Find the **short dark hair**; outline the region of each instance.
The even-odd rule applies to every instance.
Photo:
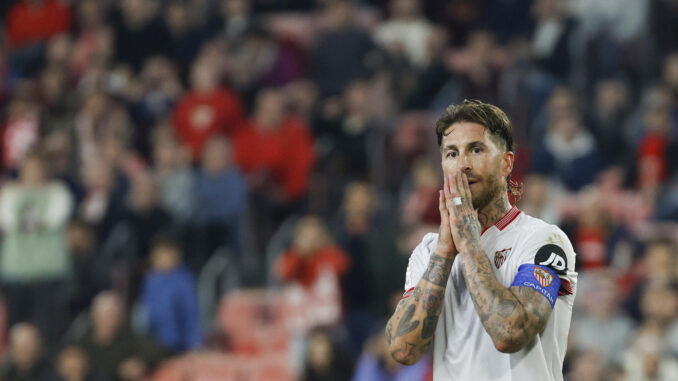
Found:
[[[461,104],[448,106],[444,114],[435,122],[438,145],[441,146],[444,133],[452,124],[460,122],[466,122],[480,124],[489,130],[492,136],[497,138],[502,141],[507,151],[513,151],[513,146],[512,127],[509,118],[499,107],[476,100],[464,100]]]

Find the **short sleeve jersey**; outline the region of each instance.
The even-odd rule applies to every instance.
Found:
[[[552,313],[544,331],[536,336],[526,347],[517,352],[508,354],[498,351],[483,326],[474,306],[464,280],[460,260],[453,263],[446,289],[443,308],[435,331],[433,348],[434,364],[434,381],[461,380],[486,381],[533,380],[550,381],[563,380],[562,370],[576,289],[575,254],[568,237],[556,226],[525,214],[513,207],[502,219],[481,234],[481,245],[488,257],[497,280],[505,287],[510,287],[521,265],[532,264],[549,267],[561,278],[561,285]],[[428,266],[430,256],[435,250],[438,240],[438,233],[427,233],[412,254],[407,268],[405,290],[407,295],[416,286]]]

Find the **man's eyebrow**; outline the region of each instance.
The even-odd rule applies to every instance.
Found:
[[[486,146],[486,144],[484,142],[480,141],[474,141],[464,144],[468,147],[469,146]],[[444,150],[458,150],[458,148],[456,144],[448,144],[443,147]]]

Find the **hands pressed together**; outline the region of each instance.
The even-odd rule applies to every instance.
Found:
[[[457,172],[454,174],[444,176],[444,185],[443,190],[439,191],[439,209],[441,217],[440,233],[437,251],[439,255],[443,255],[449,257],[453,257],[464,250],[468,245],[475,244],[479,241],[481,233],[481,227],[478,217],[477,211],[473,209],[472,197],[467,177],[464,172]]]

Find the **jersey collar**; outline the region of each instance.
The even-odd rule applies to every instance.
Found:
[[[512,206],[512,208],[500,219],[493,225],[486,228],[482,230],[481,235],[487,231],[490,227],[494,226],[501,231],[509,225],[521,212],[516,206]]]

